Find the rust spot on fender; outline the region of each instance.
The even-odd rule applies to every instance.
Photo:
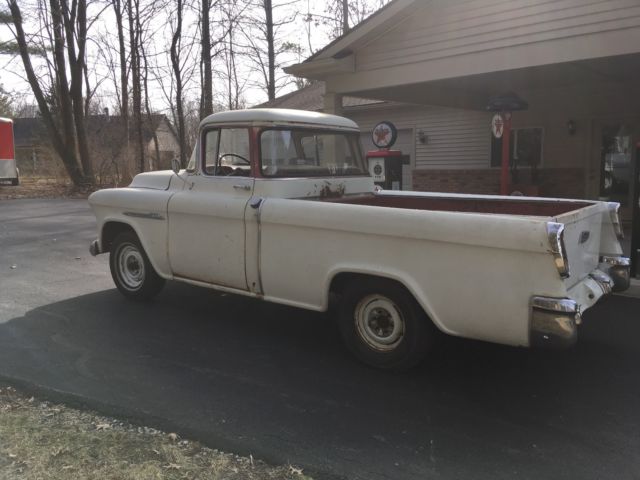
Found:
[[[334,185],[328,182],[320,189],[319,197],[323,199],[330,198],[338,198],[344,196],[346,188],[345,184],[341,183],[336,185]]]

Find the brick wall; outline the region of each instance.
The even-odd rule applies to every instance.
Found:
[[[424,191],[455,193],[486,194],[500,194],[500,169],[481,169],[467,170],[463,169],[447,170],[434,170],[418,169],[413,171],[413,190]],[[538,170],[538,187],[540,196],[567,198],[584,198],[585,192],[584,169],[578,168],[555,168]]]
[[[434,170],[418,169],[413,171],[413,189],[419,191],[425,191],[455,193],[492,194],[499,194],[500,188],[500,171],[491,169],[471,170],[458,169],[452,170]]]

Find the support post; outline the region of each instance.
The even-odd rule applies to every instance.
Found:
[[[336,115],[342,116],[343,112],[343,106],[342,104],[343,96],[339,94],[327,92],[324,95],[324,113]]]

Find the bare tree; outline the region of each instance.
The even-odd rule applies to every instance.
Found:
[[[12,117],[15,115],[16,111],[15,105],[12,98],[8,92],[4,90],[2,84],[0,84],[0,117]]]
[[[129,27],[129,43],[130,63],[132,86],[132,106],[134,147],[139,171],[144,173],[145,169],[145,151],[143,139],[142,98],[141,68],[140,65],[140,44],[142,40],[143,31],[142,30],[140,0],[128,0],[126,5]]]
[[[119,108],[121,120],[127,144],[129,139],[129,110],[128,67],[123,17],[126,12],[121,0],[112,0],[112,5],[116,20],[116,24],[118,40],[119,66],[120,76],[120,95]]]
[[[93,168],[89,153],[85,125],[83,93],[83,72],[85,61],[87,34],[87,0],[75,0],[70,6],[63,0],[49,0],[48,15],[42,17],[52,57],[44,57],[48,79],[38,75],[32,61],[32,38],[25,33],[21,9],[16,0],[7,0],[12,19],[12,30],[22,61],[26,75],[54,149],[60,157],[73,183],[77,185],[93,182]],[[40,52],[47,51],[45,46]],[[42,12],[47,13],[45,7]]]
[[[183,4],[183,0],[176,0],[176,7],[175,11],[176,17],[176,22],[171,44],[170,54],[172,67],[175,81],[175,102],[177,118],[177,127],[178,139],[180,151],[179,155],[181,167],[186,167],[186,151],[185,130],[183,100],[183,82],[180,59],[180,53],[182,34]]]
[[[296,2],[288,1],[281,1],[275,6],[271,0],[257,0],[257,2],[249,12],[241,18],[246,27],[241,29],[245,45],[241,46],[245,56],[257,78],[253,85],[264,90],[269,100],[273,100],[280,89],[289,84],[292,80],[282,72],[280,59],[284,53],[295,53],[300,50],[300,45],[294,42],[281,40],[280,32],[282,27],[291,24],[299,14],[292,8]]]
[[[211,36],[211,17],[210,13],[212,4],[211,0],[201,0],[201,53],[202,75],[202,90],[200,110],[200,116],[203,118],[213,113],[213,84],[212,61]]]

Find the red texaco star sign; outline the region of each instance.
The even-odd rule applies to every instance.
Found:
[[[496,114],[492,119],[491,126],[492,124],[492,132],[495,138],[499,139],[503,136],[504,122],[502,117],[500,114]]]

